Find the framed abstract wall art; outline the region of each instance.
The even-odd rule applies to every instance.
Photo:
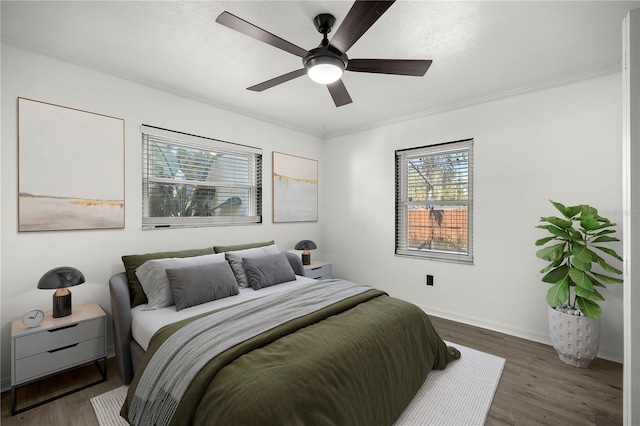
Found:
[[[273,152],[273,222],[305,222],[318,220],[318,165],[317,160],[309,159],[277,152]]]
[[[18,227],[20,232],[124,228],[124,120],[119,118],[24,98],[18,98]]]

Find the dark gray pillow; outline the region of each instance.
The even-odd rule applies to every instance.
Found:
[[[239,294],[239,289],[234,275],[227,261],[192,266],[174,269],[167,269],[166,272],[171,288],[176,308],[178,311],[182,309],[215,300]]]
[[[242,262],[247,278],[249,285],[255,290],[281,283],[296,280],[295,274],[285,254],[279,253],[255,258],[243,258]]]

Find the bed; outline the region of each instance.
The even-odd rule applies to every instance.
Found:
[[[429,371],[443,368],[459,356],[459,352],[442,341],[422,309],[367,286],[337,279],[319,281],[304,277],[304,268],[297,254],[279,251],[272,241],[248,245],[217,247],[208,249],[123,256],[126,271],[110,278],[111,299],[117,367],[122,380],[131,386],[120,414],[131,424],[177,425],[222,424],[262,425],[281,424],[390,425],[398,418],[423,383]],[[224,296],[204,296],[205,280]],[[162,280],[169,282],[170,292],[165,284],[148,286]],[[140,280],[146,270],[153,272]]]

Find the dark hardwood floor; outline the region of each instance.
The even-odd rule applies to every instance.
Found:
[[[622,425],[622,365],[597,358],[587,369],[580,369],[563,364],[550,346],[483,329],[433,317],[433,324],[443,338],[452,342],[505,358],[507,362],[485,425],[588,425],[609,426]],[[108,381],[14,416],[10,415],[10,392],[2,393],[0,422],[1,426],[24,425],[65,425],[98,426],[97,420],[89,399],[122,385],[115,366],[115,358],[108,360]],[[54,394],[62,393],[80,384],[87,383],[99,377],[95,366],[88,366],[26,386],[18,391],[18,408]]]
[[[609,426],[622,425],[622,364],[596,358],[587,369],[572,367],[559,360],[554,349],[550,346],[483,329],[438,318],[432,317],[432,322],[443,339],[504,358],[506,364],[485,425],[588,425]]]

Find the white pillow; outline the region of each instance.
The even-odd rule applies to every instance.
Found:
[[[147,261],[137,268],[135,272],[148,299],[148,305],[142,310],[153,310],[169,306],[174,305],[174,301],[172,292],[168,278],[166,273],[166,269],[173,269],[196,265],[200,265],[209,263],[224,262],[225,258],[223,253],[183,258],[171,258],[155,259]]]
[[[226,259],[230,264],[240,288],[245,288],[250,287],[243,267],[242,260],[244,258],[256,258],[281,253],[276,244],[272,244],[272,245],[235,251],[225,252]]]

